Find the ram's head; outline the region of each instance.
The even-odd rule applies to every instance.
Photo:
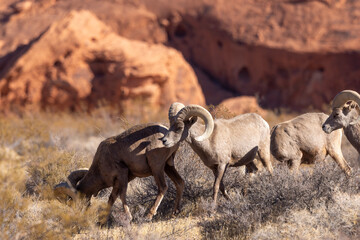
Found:
[[[76,187],[80,180],[88,173],[88,169],[80,169],[70,173],[66,181],[56,185],[54,188],[54,193],[56,198],[60,200],[69,200],[67,199],[77,200],[77,199],[79,195],[76,189]]]
[[[188,137],[190,127],[197,121],[197,116],[204,120],[205,124],[205,131],[199,136],[194,139],[197,141],[202,141],[208,138],[212,133],[214,128],[214,124],[213,119],[210,113],[204,108],[198,105],[191,105],[185,106],[179,103],[173,103],[169,110],[169,117],[170,125],[169,130],[162,140],[165,147],[171,147],[180,142],[184,140]]]
[[[349,125],[357,123],[359,121],[360,111],[359,107],[360,103],[360,96],[357,92],[350,90],[344,90],[336,95],[333,101],[332,106],[332,112],[328,118],[327,118],[322,127],[326,133],[330,133],[335,130],[348,127]]]

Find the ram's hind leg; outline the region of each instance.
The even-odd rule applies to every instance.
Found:
[[[245,173],[246,175],[252,177],[254,174],[255,173],[258,171],[258,168],[254,162],[255,160],[256,162],[256,158],[254,161],[247,164],[246,163]]]
[[[298,173],[302,158],[303,158],[303,153],[299,150],[301,149],[297,149],[291,148],[293,149],[287,149],[281,152],[279,152],[275,155],[276,159],[280,161],[281,162],[285,162],[288,166],[292,173]]]
[[[266,144],[263,144],[265,145],[259,147],[258,154],[259,157],[262,163],[271,174],[273,173],[273,168],[271,163],[270,152],[270,143]]]
[[[297,174],[299,171],[299,170],[301,163],[302,155],[301,152],[299,157],[293,158],[291,159],[287,162],[290,169],[293,173]]]
[[[167,164],[165,166],[165,172],[168,176],[174,183],[176,188],[176,199],[175,201],[173,213],[176,214],[180,211],[180,206],[182,195],[183,195],[184,187],[185,184],[183,179],[181,177],[177,171],[174,166],[171,166]]]

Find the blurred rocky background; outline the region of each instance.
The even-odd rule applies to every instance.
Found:
[[[154,110],[168,107],[174,100],[187,104],[216,105],[222,102],[234,112],[255,111],[262,113],[262,108],[273,109],[289,109],[299,111],[311,109],[325,110],[335,94],[344,89],[360,90],[360,0],[212,0],[101,0],[0,0],[0,108],[2,112],[29,109],[72,111],[90,111],[101,105],[110,105],[120,109],[128,109],[137,104]]]

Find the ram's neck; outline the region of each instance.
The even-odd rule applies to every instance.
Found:
[[[195,138],[203,134],[205,130],[205,125],[198,122],[197,122],[190,128],[188,138],[187,136],[186,142],[189,143],[192,148],[199,156],[203,161],[207,159],[209,156],[209,152],[211,152],[210,145],[210,140],[212,136],[209,138],[203,141],[197,141]]]
[[[345,135],[354,148],[360,153],[360,122],[356,122],[358,123],[348,125],[344,130]]]

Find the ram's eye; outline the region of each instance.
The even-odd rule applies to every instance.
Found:
[[[334,118],[336,118],[340,115],[337,113],[336,113],[334,114]]]
[[[175,129],[175,133],[176,131],[177,133],[182,131],[182,127],[178,127]]]

